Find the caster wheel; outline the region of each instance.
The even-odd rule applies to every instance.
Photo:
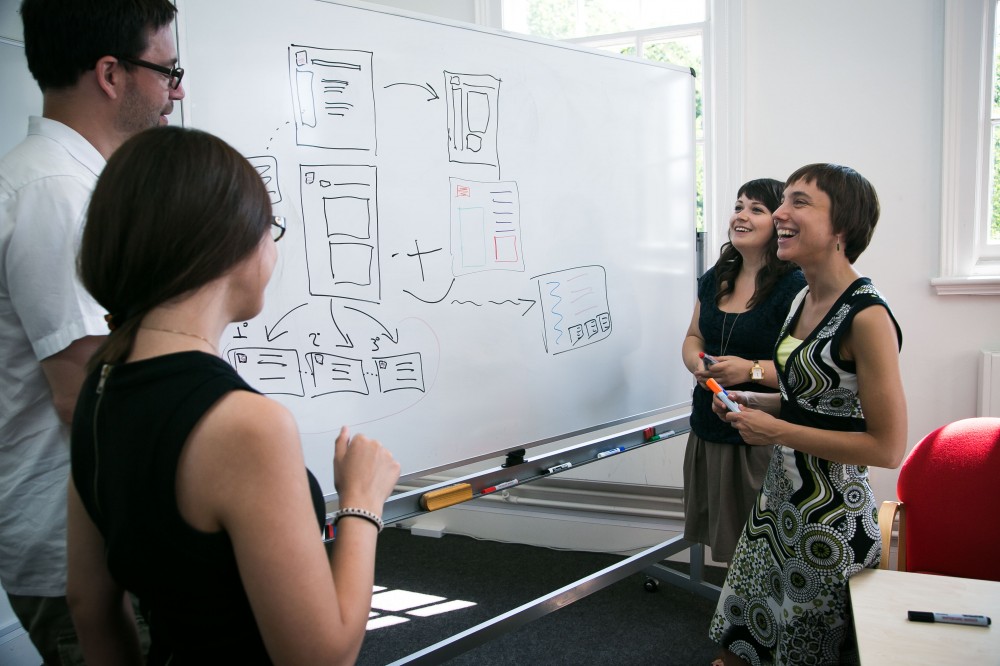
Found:
[[[651,593],[658,591],[659,581],[654,578],[647,578],[644,583],[643,586],[646,591]]]

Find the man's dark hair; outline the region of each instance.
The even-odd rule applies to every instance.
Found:
[[[64,88],[74,85],[83,73],[94,68],[100,58],[110,55],[118,57],[139,57],[147,48],[148,35],[170,23],[176,14],[176,7],[168,0],[24,0],[20,9],[24,28],[25,51],[29,69],[43,91]]]

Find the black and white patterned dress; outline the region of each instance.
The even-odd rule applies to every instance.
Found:
[[[780,445],[774,449],[766,479],[739,542],[710,629],[710,638],[751,664],[842,664],[857,660],[851,645],[844,645],[850,622],[847,593],[847,579],[864,568],[877,566],[881,553],[876,501],[868,482],[868,467],[836,463]],[[889,308],[868,278],[859,278],[838,298],[821,325],[814,329],[790,355],[779,373],[782,420],[832,431],[865,431],[854,362],[839,358],[840,343],[858,312],[873,305]],[[808,287],[794,300],[778,340],[784,339],[796,325]]]

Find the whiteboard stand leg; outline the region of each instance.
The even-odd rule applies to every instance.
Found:
[[[721,594],[721,588],[703,580],[704,570],[704,545],[679,538],[681,547],[674,552],[682,552],[685,548],[689,550],[690,566],[688,575],[682,572],[669,567],[662,563],[658,563],[644,570],[645,575],[660,581],[666,582],[714,601],[718,599]]]
[[[407,656],[388,665],[399,666],[403,664],[439,664],[487,642],[615,583],[691,546],[683,537],[676,537],[650,548],[546,595]]]

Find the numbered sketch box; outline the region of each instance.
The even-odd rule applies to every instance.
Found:
[[[311,398],[334,393],[355,393],[363,395],[369,395],[369,388],[364,375],[362,360],[321,352],[311,352],[305,354],[306,365],[313,384],[311,394]]]
[[[268,193],[271,205],[279,203],[282,199],[279,187],[278,176],[278,164],[276,159],[272,156],[254,156],[246,158],[256,170],[264,183]]]
[[[279,394],[303,397],[305,394],[301,374],[298,352],[293,349],[280,349],[252,347],[230,349],[226,355],[229,362],[246,382],[262,393],[272,395]]]
[[[522,250],[518,192],[516,182],[482,182],[450,178],[450,215],[452,268],[455,276],[490,270],[524,271],[524,263]]]
[[[332,149],[348,149],[376,152],[375,109],[372,68],[372,53],[365,51],[318,48],[292,44],[289,48],[288,55],[293,107],[295,114],[296,140],[298,145]]]
[[[544,328],[543,339],[546,351],[554,355],[593,344],[608,337],[612,330],[612,320],[608,301],[605,269],[601,266],[591,265],[536,276]]]
[[[381,394],[400,390],[417,390],[421,392],[425,391],[421,353],[416,352],[383,357],[373,357],[377,369]]]
[[[468,164],[478,164],[499,167],[499,158],[497,144],[500,79],[491,75],[455,73],[444,71],[447,113],[449,161]]]
[[[306,244],[306,258],[310,294],[371,302],[379,302],[381,293],[377,201],[376,168],[371,166],[343,165],[300,165],[300,188]]]

